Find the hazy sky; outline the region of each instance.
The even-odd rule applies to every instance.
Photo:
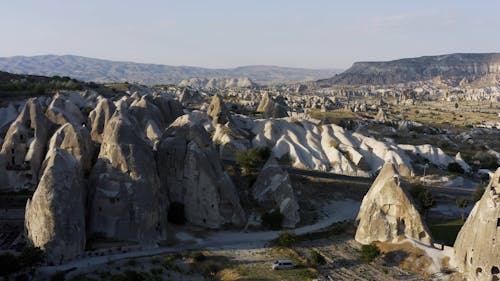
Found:
[[[86,0],[11,0],[0,3],[0,56],[52,54],[72,54],[106,59],[178,65],[189,65],[211,67],[231,67],[241,65],[268,64],[286,66],[324,68],[347,68],[355,61],[378,60],[459,52],[500,52],[500,1],[488,0],[417,0],[367,0],[363,1],[307,0],[300,1],[288,0],[180,0],[176,1]]]

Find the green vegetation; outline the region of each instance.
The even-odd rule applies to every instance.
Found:
[[[480,200],[483,195],[485,191],[485,188],[481,185],[479,185],[474,191],[471,199],[473,204]]]
[[[82,90],[84,86],[89,84],[67,77],[54,76],[50,77],[30,75],[19,75],[0,71],[0,97],[14,96],[21,94],[31,96],[36,96],[59,90]]]
[[[423,215],[426,219],[429,209],[434,207],[436,206],[436,202],[432,194],[426,189],[422,186],[418,185],[410,189],[410,193],[417,204]]]
[[[263,224],[263,225],[268,227],[273,230],[277,230],[281,229],[283,220],[284,218],[282,214],[280,213],[279,209],[275,209],[265,213],[261,216]]]
[[[237,158],[236,163],[245,170],[249,171],[252,169],[260,169],[270,157],[271,153],[270,149],[267,147],[259,147],[255,148],[251,148],[246,151],[242,151],[238,152],[236,156]]]
[[[24,248],[19,256],[16,256],[10,253],[5,253],[0,256],[0,276],[4,277],[5,279],[12,274],[42,264],[45,260],[45,255],[43,251],[39,248],[31,247]]]
[[[461,219],[464,220],[465,220],[465,209],[469,204],[469,200],[461,198],[457,198],[455,201],[456,206],[461,210]]]
[[[458,234],[460,230],[464,223],[464,221],[460,219],[456,220],[448,221],[443,222],[428,223],[429,229],[433,238],[436,240],[441,242],[447,245],[453,245]]]
[[[279,237],[272,241],[272,245],[273,244],[280,247],[289,247],[296,243],[297,239],[296,235],[290,232],[286,231],[285,231],[281,233],[280,233]]]
[[[371,244],[369,245],[362,245],[360,258],[363,262],[368,263],[369,263],[375,259],[376,257],[380,255],[380,249],[375,245]]]
[[[465,172],[461,166],[456,162],[451,162],[453,163],[449,163],[447,167],[447,170],[450,172],[463,174]]]
[[[314,266],[319,266],[324,265],[326,264],[326,260],[323,255],[322,255],[318,252],[316,250],[312,250],[309,259],[310,264],[311,264]]]

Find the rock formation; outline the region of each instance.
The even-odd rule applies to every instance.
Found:
[[[276,99],[271,98],[271,97],[267,91],[262,97],[262,98],[257,108],[256,112],[261,112],[264,118],[277,118],[288,117],[288,115],[286,107],[281,97],[280,97]]]
[[[481,199],[475,205],[473,209],[459,233],[454,244],[455,257],[455,261],[460,271],[464,273],[469,280],[500,280],[500,168],[498,168],[491,178],[490,182]]]
[[[85,227],[85,188],[77,161],[67,150],[55,146],[48,154],[44,164],[42,177],[31,200],[27,201],[25,216],[25,227],[29,241],[36,247],[40,247],[45,252],[48,262],[57,264],[75,257],[84,252],[86,242]]]
[[[78,107],[69,99],[63,98],[61,95],[57,94],[52,101],[47,109],[46,115],[52,122],[56,124],[61,125],[68,123],[72,123],[74,125],[80,125],[86,122],[86,117],[82,113]]]
[[[406,238],[414,239],[430,246],[432,240],[428,230],[415,207],[413,201],[400,186],[399,176],[392,163],[388,162],[383,167],[378,176],[363,199],[356,221],[358,226],[355,237],[356,241],[366,245],[376,241],[385,242],[396,242]]]
[[[89,220],[88,230],[89,234],[100,233],[118,239],[136,241],[142,244],[151,245],[166,238],[166,216],[168,205],[166,194],[161,191],[156,166],[152,149],[138,134],[138,129],[134,125],[127,111],[117,110],[108,123],[105,128],[101,147],[97,162],[91,173],[89,187]]]
[[[83,174],[88,174],[92,167],[92,158],[94,154],[94,148],[88,131],[86,128],[79,125],[72,125],[71,123],[67,123],[62,126],[55,132],[51,138],[48,151],[58,148],[64,149],[73,156],[79,165]]]
[[[247,77],[235,78],[226,78],[220,77],[222,78],[191,78],[187,80],[182,80],[178,85],[182,87],[188,86],[194,88],[214,89],[235,88],[243,88],[256,87],[257,85]]]
[[[299,206],[295,198],[294,192],[288,173],[281,168],[274,157],[270,157],[258,176],[252,188],[253,197],[262,205],[268,208],[278,208],[284,219],[281,225],[286,228],[293,228],[300,221],[299,210]]]
[[[380,108],[375,118],[375,120],[382,122],[387,122],[388,120],[387,116],[385,112],[382,108]]]
[[[218,228],[225,224],[243,225],[246,219],[235,187],[228,175],[222,168],[222,164],[207,132],[201,125],[189,121],[189,116],[185,115],[177,119],[164,133],[158,147],[158,170],[161,178],[162,188],[168,191],[170,202],[177,202],[184,206],[187,221],[192,224],[211,228]]]
[[[100,98],[97,104],[96,108],[89,113],[89,120],[91,131],[91,137],[93,141],[100,143],[102,142],[102,136],[105,128],[109,120],[112,116],[116,109],[114,104],[106,98]]]
[[[214,125],[217,124],[225,124],[232,121],[231,115],[227,109],[222,99],[218,94],[214,95],[210,104],[207,111],[207,114],[212,117],[212,118]]]
[[[0,189],[15,191],[23,189],[34,189],[39,181],[39,173],[41,165],[45,155],[46,147],[52,124],[45,116],[37,99],[29,99],[21,112],[9,128],[5,137],[0,154]]]

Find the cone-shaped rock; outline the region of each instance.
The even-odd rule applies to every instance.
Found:
[[[490,182],[481,199],[477,202],[458,235],[454,245],[455,257],[455,262],[460,270],[467,276],[468,280],[500,280],[500,169],[499,167],[492,177]]]
[[[93,145],[88,130],[84,127],[77,125],[73,125],[70,123],[66,123],[57,130],[51,138],[48,151],[50,151],[58,147],[67,150],[75,159],[78,163],[83,173],[88,174],[92,167]]]
[[[217,94],[215,95],[214,95],[210,104],[207,111],[207,114],[212,117],[213,123],[216,124],[225,124],[228,122],[232,122],[231,116],[224,103],[221,97]]]
[[[166,213],[168,206],[166,195],[161,192],[156,166],[152,149],[138,134],[139,129],[134,126],[126,111],[118,110],[111,118],[105,128],[100,153],[91,173],[89,187],[89,224],[88,228],[89,234],[100,233],[117,239],[137,241],[142,244],[151,245],[166,238]]]
[[[288,117],[287,109],[285,105],[283,100],[279,98],[275,100],[270,97],[269,93],[265,92],[261,100],[256,111],[258,112],[262,112],[263,117],[266,118],[279,118]]]
[[[395,242],[408,237],[419,241],[430,246],[432,240],[428,230],[420,215],[414,205],[413,201],[400,186],[399,177],[392,163],[388,161],[381,170],[378,176],[363,199],[356,221],[358,225],[355,237],[356,241],[366,245],[376,241],[385,242]]]
[[[56,124],[61,125],[68,123],[72,123],[74,125],[80,125],[84,123],[86,119],[78,107],[69,99],[57,94],[53,99],[48,108],[46,114],[49,120]]]
[[[264,206],[271,208],[278,207],[284,218],[282,226],[288,228],[293,228],[300,221],[299,210],[299,206],[295,199],[294,192],[288,173],[281,168],[274,157],[270,157],[258,176],[252,188],[253,196],[256,200]]]
[[[78,164],[74,157],[68,151],[56,147],[48,152],[47,158],[44,162],[43,174],[32,199],[27,201],[25,216],[25,226],[28,238],[35,247],[39,247],[45,251],[48,261],[57,264],[83,253],[85,246],[85,189]]]
[[[106,98],[100,98],[97,104],[96,108],[89,113],[89,117],[91,132],[91,137],[93,141],[101,143],[102,141],[102,137],[105,127],[112,116],[116,109],[114,104]]]
[[[34,189],[39,181],[39,172],[46,150],[48,139],[52,124],[45,116],[37,99],[29,99],[19,115],[9,128],[5,137],[0,154],[0,189],[9,190]]]
[[[243,225],[246,219],[235,186],[223,168],[218,154],[214,148],[209,135],[201,125],[190,122],[186,114],[173,122],[163,135],[158,148],[158,168],[163,188],[168,191],[170,202],[183,204],[187,221],[195,225],[213,228],[218,228],[225,224]]]

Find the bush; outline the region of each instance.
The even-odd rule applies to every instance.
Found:
[[[378,256],[380,255],[380,250],[376,245],[370,244],[372,245],[363,245],[361,250],[361,254],[360,258],[363,262],[368,263],[372,261]]]
[[[277,246],[284,247],[289,247],[294,244],[297,240],[297,239],[296,235],[287,231],[285,231],[281,233],[278,238],[274,241]]]
[[[203,275],[211,279],[211,280],[215,280],[215,277],[216,275],[219,270],[219,266],[213,261],[209,261],[203,265]]]
[[[474,191],[472,195],[472,203],[474,203],[480,200],[483,195],[485,191],[485,188],[481,185],[479,185]]]
[[[19,257],[19,261],[23,267],[28,267],[37,266],[41,264],[45,261],[45,255],[43,251],[40,248],[36,247],[25,247],[22,251]]]
[[[463,174],[464,172],[463,168],[456,162],[453,162],[448,164],[447,169],[450,173],[451,172]]]
[[[265,213],[261,216],[263,224],[263,225],[268,227],[273,230],[277,230],[281,229],[282,223],[284,218],[283,216],[278,209],[276,209]]]
[[[241,151],[237,153],[236,158],[236,163],[244,169],[248,170],[256,168],[261,168],[265,163],[271,155],[271,150],[267,147],[259,147],[255,148],[251,148],[246,151]]]
[[[5,277],[6,280],[8,280],[6,277],[10,275],[15,272],[19,271],[21,268],[20,262],[18,261],[17,257],[10,253],[5,253],[0,255],[0,276]]]
[[[191,254],[191,258],[192,258],[194,262],[201,262],[205,260],[206,258],[206,257],[202,252],[196,251]]]
[[[310,255],[310,257],[309,259],[311,264],[315,266],[318,266],[326,264],[326,261],[323,255],[322,255],[318,252],[314,250],[313,250]]]
[[[185,215],[185,205],[179,202],[172,202],[170,205],[168,213],[168,221],[174,224],[179,225],[183,225],[187,222]]]
[[[427,218],[428,211],[429,209],[434,207],[436,206],[436,202],[432,194],[426,189],[422,186],[418,185],[410,189],[410,193],[422,212],[425,218],[426,216]]]

